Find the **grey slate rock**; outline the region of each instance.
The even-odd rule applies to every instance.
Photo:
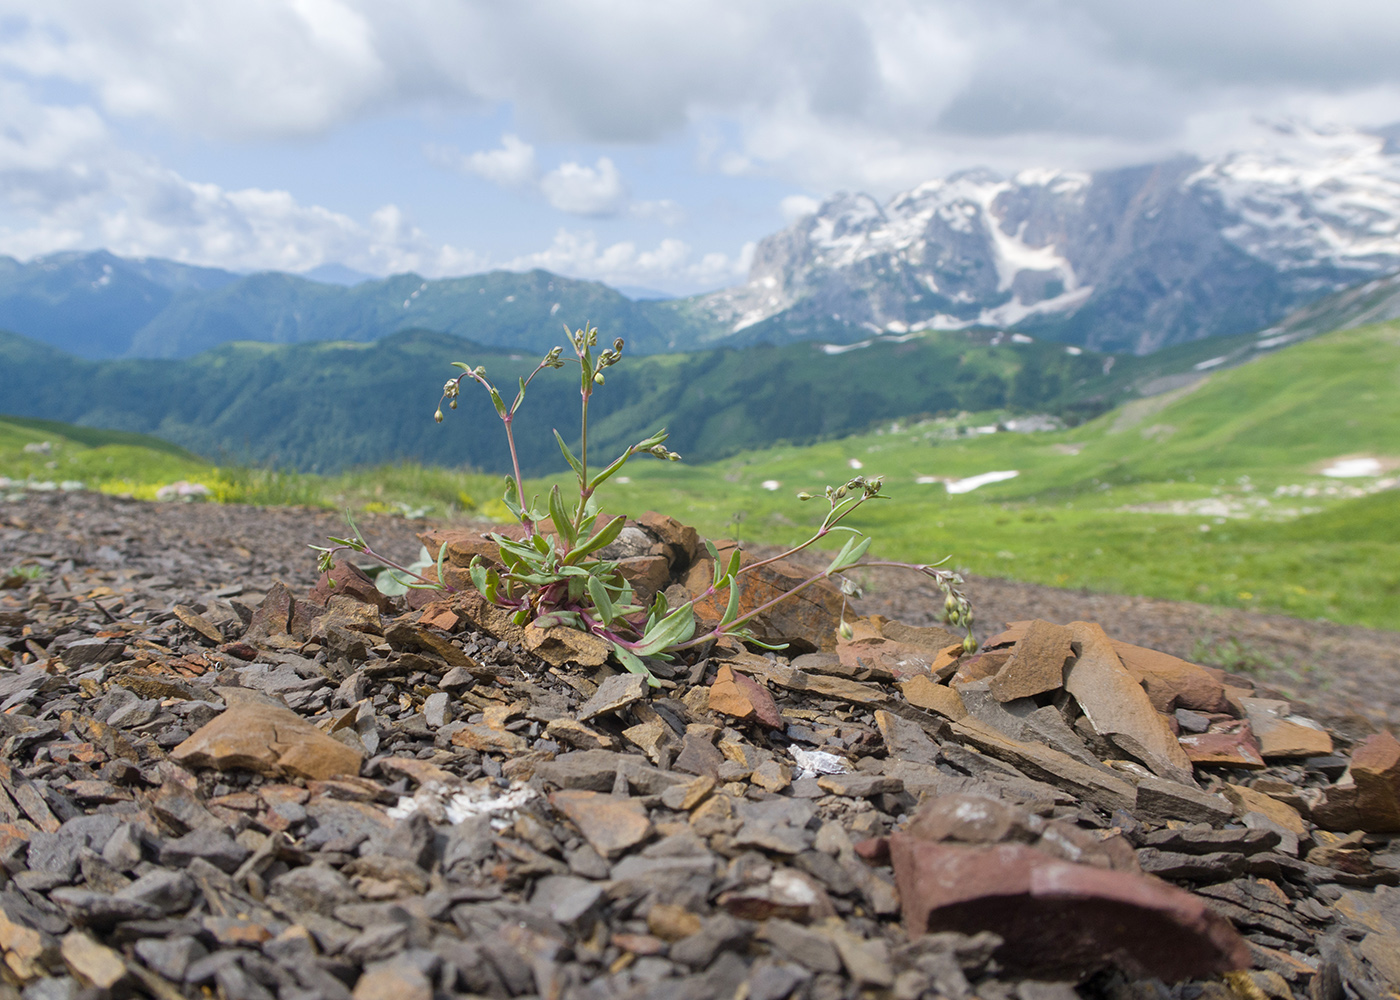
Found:
[[[195,889],[193,881],[183,872],[157,869],[146,873],[129,885],[115,893],[113,897],[136,901],[156,908],[163,914],[168,915],[188,909],[194,899]]]
[[[1188,822],[1201,822],[1217,825],[1233,819],[1233,807],[1224,797],[1174,781],[1153,776],[1138,781],[1136,801],[1133,812],[1139,819],[1162,823],[1172,820]]]
[[[53,834],[37,832],[31,836],[27,854],[29,869],[63,874],[70,880],[78,870],[78,852],[84,847],[100,851],[120,823],[118,817],[102,814],[75,816],[67,821]]]
[[[227,873],[233,873],[251,852],[237,843],[221,830],[203,828],[194,830],[178,838],[165,842],[160,849],[160,862],[165,865],[180,867],[187,866],[194,858],[201,858]]]
[[[752,924],[721,913],[706,919],[698,932],[673,944],[668,954],[672,960],[696,969],[707,967],[720,951],[735,948],[752,936],[754,928]]]
[[[161,975],[177,983],[183,981],[191,964],[209,955],[206,949],[195,937],[182,935],[168,938],[151,937],[138,940],[134,946],[135,953],[145,965]]]

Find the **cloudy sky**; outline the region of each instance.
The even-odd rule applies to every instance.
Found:
[[[410,270],[433,276],[539,266],[571,275],[683,293],[740,281],[752,243],[838,189],[887,195],[955,169],[984,164],[1008,173],[1030,166],[1089,168],[1143,162],[1173,152],[1211,153],[1259,141],[1265,122],[1287,120],[1369,127],[1400,120],[1400,3],[1384,0],[844,0],[129,0],[0,0],[0,252],[24,259],[65,249],[105,247],[123,255],[164,257],[237,269],[306,270],[332,262],[377,275]]]

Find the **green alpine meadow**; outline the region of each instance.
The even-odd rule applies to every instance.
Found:
[[[858,475],[883,477],[886,498],[865,504],[851,523],[874,538],[871,555],[917,563],[951,558],[960,571],[1058,586],[1217,604],[1382,628],[1400,628],[1400,448],[1400,322],[1324,333],[1239,364],[1192,371],[1218,342],[1123,359],[1105,376],[1104,357],[1043,344],[992,347],[984,334],[944,333],[831,353],[806,345],[626,359],[608,372],[608,392],[598,394],[593,445],[609,453],[621,442],[666,426],[680,464],[635,459],[599,493],[608,514],[664,510],[712,536],[786,545],[807,537],[821,516],[796,498]],[[443,519],[511,517],[501,501],[504,448],[486,394],[466,395],[447,427],[432,422],[433,400],[461,341],[415,333],[369,345],[232,345],[187,362],[106,362],[73,402],[79,420],[114,412],[157,364],[173,386],[196,379],[191,398],[223,379],[236,383],[277,357],[294,414],[277,447],[301,463],[214,462],[152,437],[15,417],[0,422],[0,471],[11,483],[90,488],[148,498],[173,481],[201,482],[215,501],[311,505]],[[566,469],[549,429],[574,427],[578,386],[547,371],[533,382],[517,428],[526,497],[547,495]],[[418,460],[376,464],[356,461],[375,452],[368,442],[336,452],[326,442],[338,432],[370,442],[403,426],[421,443]],[[507,386],[538,361],[467,347],[465,357]],[[180,438],[196,417],[176,401],[151,430]],[[222,410],[266,400],[267,382],[228,386]],[[1068,424],[1152,381],[1171,387]],[[752,388],[763,378],[793,391],[761,397]],[[1029,422],[1023,411],[1039,407],[1059,417]],[[1001,406],[970,409],[999,391]]]

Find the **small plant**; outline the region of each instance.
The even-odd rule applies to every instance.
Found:
[[[41,566],[34,564],[21,564],[12,566],[0,573],[0,585],[9,588],[22,586],[25,582],[41,579],[44,575],[44,571]]]
[[[622,338],[597,353],[598,333],[594,327],[567,332],[576,359],[567,363],[559,346],[550,351],[529,375],[519,380],[519,389],[509,405],[482,367],[454,361],[462,373],[446,382],[434,420],[444,420],[442,403],[455,410],[463,379],[470,379],[486,389],[504,427],[514,472],[506,478],[504,504],[525,530],[520,541],[497,534],[487,536],[499,547],[501,570],[487,565],[477,556],[468,569],[474,586],[493,605],[511,611],[515,624],[573,628],[604,638],[623,667],[658,684],[643,660],[646,656],[668,661],[676,654],[728,635],[769,649],[746,626],[752,619],[825,578],[841,577],[843,594],[855,594],[857,588],[841,574],[858,566],[899,566],[929,575],[946,594],[944,619],[968,630],[964,648],[976,649],[970,630],[974,618],[957,574],[932,565],[862,560],[872,540],[841,522],[868,501],[885,498],[882,478],[859,476],[823,492],[829,507],[818,528],[805,541],[773,557],[744,564],[737,548],[725,562],[711,543],[705,542],[714,565],[714,578],[705,591],[673,609],[661,593],[645,608],[638,603],[617,562],[598,557],[621,533],[626,518],[601,519],[594,495],[635,456],[646,455],[673,462],[681,457],[665,447],[668,432],[661,430],[628,448],[600,470],[590,466],[588,430],[590,397],[605,383],[605,370],[620,361],[624,345]],[[580,371],[581,439],[577,456],[556,429],[554,437],[578,484],[577,498],[566,502],[558,485],[552,487],[543,510],[525,502],[513,422],[532,380],[547,368],[561,368],[576,361]],[[772,600],[741,614],[738,583],[743,576],[804,550],[836,531],[848,536],[830,564]],[[352,539],[332,538],[333,547],[319,547],[322,570],[329,569],[337,552],[347,550],[368,554],[384,566],[379,578],[394,588],[425,587],[443,589],[440,551],[437,581],[423,575],[424,560],[406,568],[376,555],[356,530]],[[714,598],[725,607],[718,623],[697,633],[695,604]],[[799,493],[800,501],[816,499],[813,494]],[[539,530],[547,521],[553,528],[548,534]]]

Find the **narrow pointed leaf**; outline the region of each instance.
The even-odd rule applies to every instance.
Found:
[[[614,606],[606,588],[597,577],[589,576],[586,581],[588,594],[593,603],[604,626],[610,626],[615,616]]]
[[[625,517],[619,516],[613,519],[598,532],[568,553],[565,558],[566,563],[575,564],[585,556],[607,546],[618,537],[625,523]]]
[[[731,580],[729,590],[729,596],[725,612],[720,622],[720,626],[722,627],[732,621],[737,616],[740,596],[738,586]]]
[[[573,454],[556,428],[553,432],[560,449],[563,455],[566,459],[578,478],[581,480],[585,477],[585,472],[581,463]]]
[[[642,660],[631,651],[619,644],[613,642],[613,651],[619,662],[630,672],[641,675],[646,678],[649,685],[655,687],[660,687],[659,682],[650,671]]]
[[[559,486],[555,484],[552,488],[549,495],[549,507],[550,519],[563,538],[566,546],[571,549],[577,540],[570,516],[565,508]]]
[[[693,635],[695,624],[692,603],[687,602],[658,622],[650,629],[633,651],[639,655],[647,655],[664,650],[688,639]]]

